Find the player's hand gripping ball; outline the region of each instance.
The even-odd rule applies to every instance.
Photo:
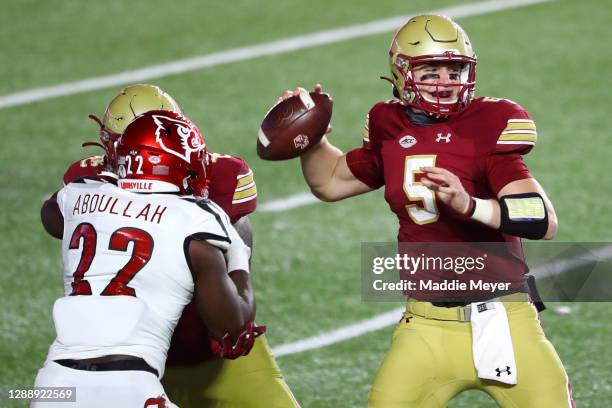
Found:
[[[213,355],[226,359],[235,359],[248,354],[253,347],[255,342],[255,339],[266,332],[267,328],[263,325],[259,326],[252,322],[245,323],[244,331],[238,336],[237,340],[233,343],[228,333],[220,340],[213,337],[210,338],[210,347]]]
[[[307,92],[303,90],[298,94],[283,100],[274,106],[266,115],[262,122],[259,132],[257,143],[257,153],[260,158],[266,160],[286,160],[300,156],[318,143],[325,134],[331,121],[333,102],[330,94],[319,92]]]

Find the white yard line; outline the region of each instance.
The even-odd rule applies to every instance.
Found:
[[[317,46],[388,32],[398,29],[411,15],[377,20],[371,22],[322,31],[300,36],[291,37],[271,42],[227,50],[150,66],[144,68],[70,82],[57,85],[38,88],[0,96],[0,109],[27,104],[39,101],[134,83],[143,82],[229,63],[243,61],[265,56],[281,54]],[[546,2],[552,0],[490,0],[492,1],[477,2],[429,11],[428,13],[443,14],[453,18],[473,16]]]
[[[321,348],[333,344],[348,340],[371,332],[379,330],[397,323],[402,315],[403,306],[381,314],[369,319],[365,320],[308,338],[285,344],[273,348],[272,352],[277,357],[299,353],[305,351]]]
[[[305,351],[314,350],[361,336],[365,334],[385,328],[395,324],[398,322],[404,309],[405,308],[401,307],[375,316],[369,319],[364,320],[307,338],[277,346],[272,349],[273,354],[278,357],[300,353]],[[530,273],[540,278],[556,275],[572,270],[587,263],[592,262],[592,258],[588,261],[581,257],[576,257],[565,260],[561,260],[533,269]],[[595,256],[602,261],[612,258],[612,245],[608,245],[592,251]]]
[[[308,192],[303,192],[286,197],[269,201],[259,206],[257,210],[259,212],[280,212],[303,206],[304,206],[320,202],[312,193]]]

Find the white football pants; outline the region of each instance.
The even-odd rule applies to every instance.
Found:
[[[155,408],[178,407],[170,402],[159,380],[154,374],[144,371],[91,371],[79,370],[65,367],[54,362],[47,362],[38,372],[35,382],[35,387],[76,387],[76,402],[64,402],[60,404],[62,408],[109,408],[124,408],[145,407]],[[60,407],[56,402],[31,402],[31,408]]]

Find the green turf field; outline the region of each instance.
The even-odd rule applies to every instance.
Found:
[[[477,94],[515,99],[531,112],[538,126],[538,147],[525,159],[555,205],[560,222],[558,241],[610,241],[611,162],[608,144],[612,55],[610,48],[612,9],[607,0],[559,1],[460,19],[479,56]],[[431,0],[323,1],[183,1],[179,7],[163,1],[87,3],[58,0],[52,2],[8,0],[0,15],[0,95],[123,71],[169,61],[397,15],[406,15],[468,1]],[[120,86],[0,109],[0,204],[0,251],[0,387],[30,387],[55,334],[50,314],[53,301],[62,294],[59,243],[45,234],[38,219],[42,200],[60,186],[66,165],[97,150],[82,150],[80,142],[97,139],[97,127],[86,115],[101,112]],[[259,161],[254,151],[259,122],[274,98],[286,88],[319,82],[334,96],[333,142],[344,150],[359,145],[364,116],[375,102],[390,98],[389,86],[377,77],[387,74],[387,49],[392,32],[152,80],[176,98],[188,116],[199,124],[211,149],[245,158],[255,171],[260,204],[307,190],[296,161],[277,163]],[[360,244],[365,241],[394,241],[397,225],[379,191],[335,204],[316,204],[287,211],[252,215],[256,249],[253,270],[258,299],[258,320],[268,325],[272,347],[360,321],[400,305],[360,302]],[[365,407],[369,387],[390,340],[391,327],[318,350],[278,358],[280,366],[297,398],[305,408]],[[561,317],[548,310],[542,317],[548,336],[555,345],[573,382],[578,407],[609,408],[612,400],[612,360],[607,358],[612,339],[612,315],[607,304],[572,304],[573,313]],[[486,395],[471,391],[453,400],[452,408],[496,406]]]

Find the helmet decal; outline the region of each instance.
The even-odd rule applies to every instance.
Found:
[[[164,192],[205,196],[208,188],[208,166],[206,145],[198,127],[186,117],[179,113],[161,110],[155,110],[141,114],[130,123],[123,133],[117,144],[119,186],[127,190],[147,193]],[[146,183],[139,183],[146,179]]]
[[[188,122],[162,115],[151,115],[157,127],[155,133],[156,137],[156,141],[163,150],[180,158],[189,163],[191,163],[191,153],[202,150],[205,146],[200,135],[193,129],[193,125]],[[175,127],[176,132],[181,139],[182,152],[177,151],[169,147],[164,144],[164,137],[172,132],[168,129],[171,127]]]

